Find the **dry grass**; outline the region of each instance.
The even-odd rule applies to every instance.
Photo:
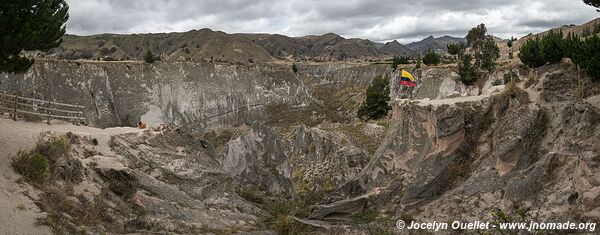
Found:
[[[24,176],[28,182],[38,185],[44,184],[52,173],[53,165],[59,159],[66,156],[70,153],[71,149],[70,143],[65,137],[45,136],[41,136],[35,146],[31,151],[20,151],[11,160],[11,165],[16,172]]]

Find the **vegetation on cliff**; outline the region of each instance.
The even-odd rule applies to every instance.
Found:
[[[390,79],[388,76],[383,76],[379,75],[373,80],[371,85],[367,88],[366,95],[366,99],[359,109],[358,112],[358,117],[363,120],[376,119],[381,118],[386,116],[388,112],[391,108],[388,103],[390,99],[389,95],[390,91],[389,83]]]
[[[541,37],[533,37],[528,39],[521,47],[519,57],[522,63],[532,68],[539,67],[548,63],[553,63],[558,62],[563,58],[569,58],[589,75],[593,77],[596,81],[600,80],[600,38],[596,35],[583,39],[573,34],[569,34],[566,38],[561,31],[552,31]]]

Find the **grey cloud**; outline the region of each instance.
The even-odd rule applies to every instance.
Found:
[[[403,1],[391,0],[331,0],[327,1],[309,0],[268,0],[264,1],[248,0],[133,0],[129,1],[115,0],[69,0],[71,18],[67,24],[67,33],[84,35],[100,33],[141,33],[183,31],[202,28],[210,28],[231,33],[241,32],[276,33],[293,36],[316,35],[332,32],[348,37],[357,37],[380,41],[398,40],[404,43],[431,35],[438,36],[464,36],[469,29],[480,23],[485,23],[492,34],[502,37],[519,36],[565,24],[580,24],[599,16],[592,8],[577,0],[490,0],[484,1],[470,0],[458,1],[436,0]]]

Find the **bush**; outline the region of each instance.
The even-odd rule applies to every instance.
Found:
[[[49,161],[54,162],[58,159],[66,155],[70,152],[71,148],[69,141],[66,137],[61,137],[51,136],[46,138],[42,138],[37,142],[36,146],[32,152],[40,154],[47,157]]]
[[[504,84],[508,84],[512,81],[520,82],[520,80],[518,74],[514,71],[511,70],[503,75],[503,78]]]
[[[146,53],[144,57],[144,61],[147,63],[154,63],[156,61],[156,57],[149,49],[145,51],[147,52]]]
[[[11,165],[16,172],[24,176],[32,182],[36,183],[41,184],[46,180],[48,169],[48,161],[46,157],[38,153],[23,152],[19,152],[16,157],[12,158]]]
[[[424,55],[423,59],[423,63],[427,65],[435,65],[440,63],[441,59],[440,55],[435,52],[436,51],[430,50]]]
[[[562,33],[556,32],[551,32],[542,38],[531,38],[521,47],[520,56],[521,62],[532,68],[538,67],[548,63],[553,63],[558,62],[565,57],[569,57],[595,81],[600,81],[600,37],[596,35],[589,37],[583,41],[578,37],[572,34],[562,39]]]
[[[476,75],[474,67],[471,62],[473,57],[469,54],[467,54],[463,56],[458,68],[459,72],[460,78],[463,84],[468,85],[473,84],[476,80]]]
[[[553,63],[560,62],[565,54],[563,48],[564,48],[563,43],[563,33],[560,31],[556,31],[552,30],[541,39],[539,47],[542,53],[543,60],[546,64],[548,62]]]
[[[48,177],[52,164],[56,162],[60,158],[69,154],[71,148],[68,139],[64,137],[56,137],[53,136],[45,138],[40,138],[37,143],[34,149],[30,151],[24,151],[18,152],[16,156],[11,159],[11,165],[16,172],[22,175],[27,179],[34,183],[43,184]]]
[[[590,76],[596,81],[600,81],[600,36],[594,35],[583,42],[582,46],[578,53],[574,57],[574,62]]]
[[[409,64],[410,62],[410,57],[400,56],[401,57],[395,56],[394,56],[392,60],[392,65],[391,65],[394,71],[396,70],[399,64]]]
[[[296,63],[292,64],[292,70],[295,74],[296,73],[298,72],[298,68],[296,64],[294,64]]]
[[[447,50],[449,54],[454,55],[458,55],[462,49],[462,45],[460,44],[448,44],[447,46]]]
[[[390,98],[389,96],[390,92],[389,81],[389,77],[385,76],[376,76],[373,81],[371,85],[367,88],[366,95],[366,99],[361,106],[358,111],[358,116],[361,120],[378,119],[386,116],[388,112],[391,108],[388,103]]]
[[[580,51],[582,46],[582,41],[577,35],[570,33],[569,34],[563,41],[562,46],[562,50],[564,54],[564,57],[568,57],[569,58],[574,59],[576,54]]]
[[[534,38],[530,38],[521,46],[520,51],[519,57],[522,63],[532,68],[541,66],[545,64],[543,54],[542,56],[540,39],[536,37]]]
[[[493,38],[489,37],[487,37],[484,42],[483,51],[481,57],[481,68],[488,70],[490,70],[494,68],[496,64],[495,65],[495,61],[499,58],[500,54],[500,51]]]

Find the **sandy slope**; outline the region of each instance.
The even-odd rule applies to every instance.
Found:
[[[19,121],[14,121],[0,115],[0,170],[1,174],[0,179],[0,234],[51,234],[50,229],[45,226],[35,226],[35,219],[43,215],[26,194],[36,197],[36,190],[27,185],[20,185],[15,182],[20,176],[10,166],[10,156],[15,154],[18,150],[26,150],[32,148],[35,144],[41,133],[48,131],[60,134],[71,132],[81,135],[90,135],[99,140],[99,147],[98,151],[103,152],[110,151],[107,146],[111,136],[125,133],[142,131],[136,128],[118,128],[100,129],[74,125],[66,123],[53,123],[51,126],[43,123],[31,123]]]

